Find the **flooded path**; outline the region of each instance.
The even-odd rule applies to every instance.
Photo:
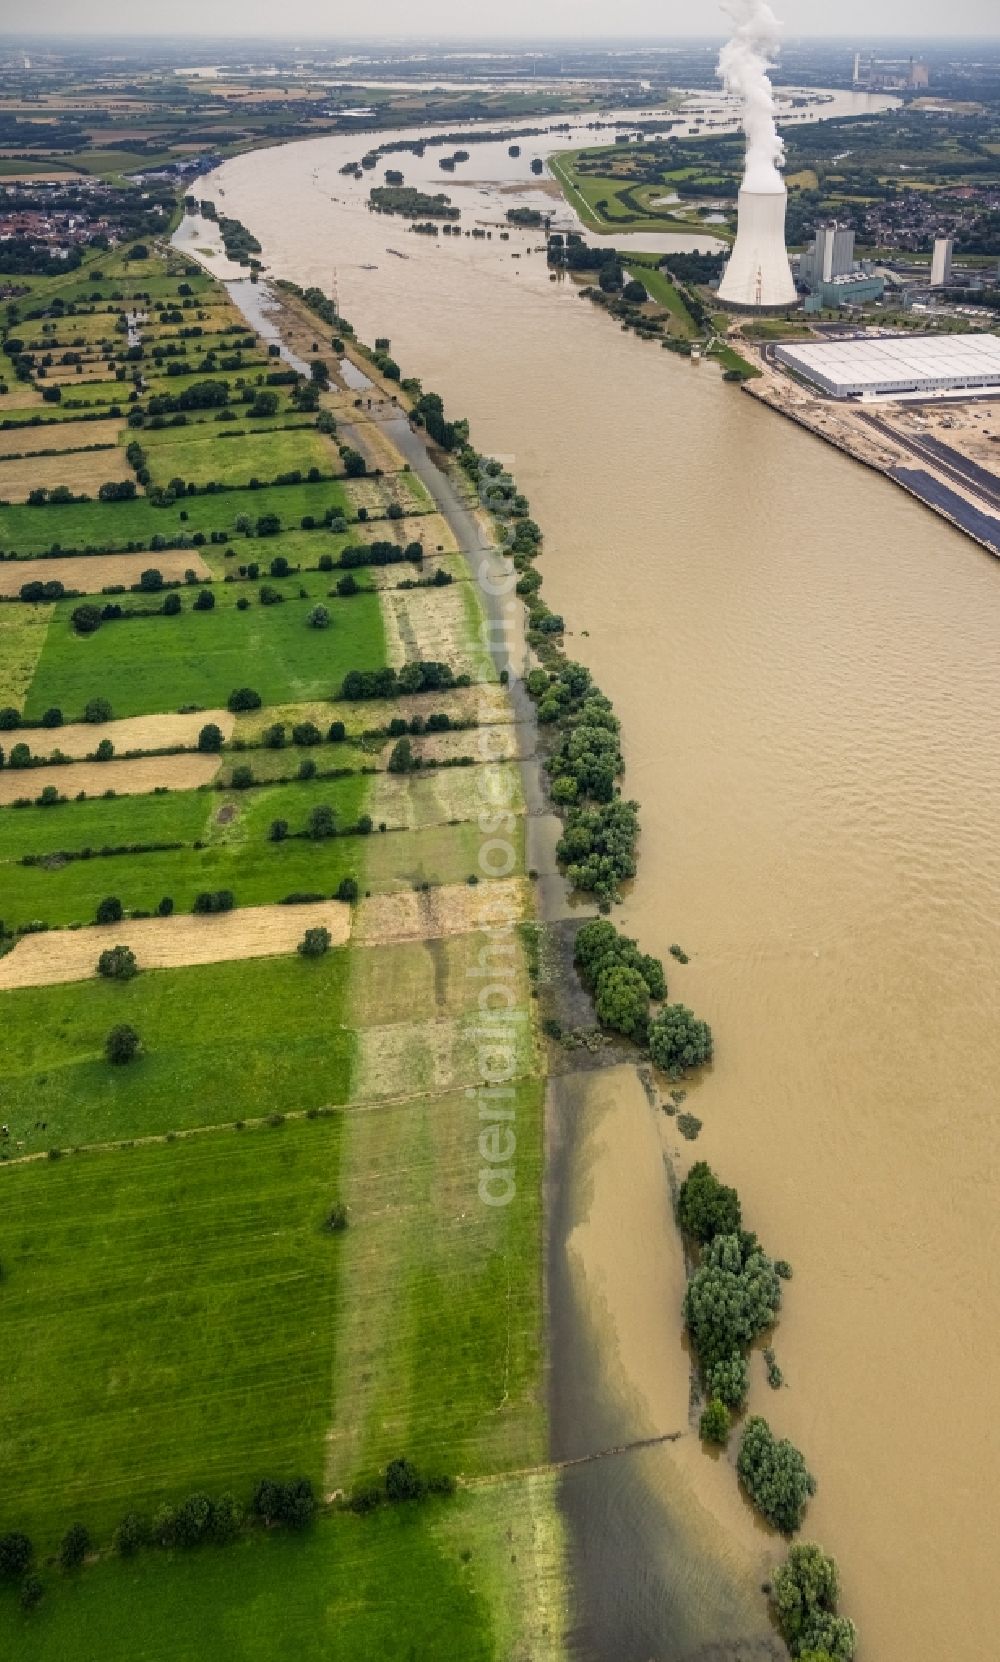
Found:
[[[335,268],[342,309],[366,338],[390,335],[395,358],[472,422],[477,444],[510,460],[545,532],[545,599],[572,622],[569,650],[589,664],[623,717],[628,791],[642,802],[641,872],[622,922],[657,954],[679,941],[693,962],[671,970],[671,991],[713,1022],[718,1061],[688,1100],[704,1127],[696,1145],[666,1146],[671,1159],[703,1155],[740,1188],[749,1225],[795,1267],[775,1345],[789,1388],[771,1394],[755,1358],[753,1405],[802,1448],[821,1483],[805,1528],[841,1561],[845,1605],[863,1634],[859,1662],[979,1662],[993,1654],[999,1606],[993,1544],[1000,1527],[1000,1451],[989,1409],[1000,1370],[1000,1281],[995,1264],[998,1175],[996,986],[1000,975],[1000,769],[995,730],[1000,697],[1000,574],[993,560],[893,488],[727,386],[711,363],[695,366],[619,332],[565,281],[550,281],[537,234],[511,230],[510,241],[418,237],[367,210],[338,169],[363,147],[357,140],[317,140],[228,162],[215,177],[279,274],[329,289]],[[676,1311],[677,1263],[666,1241],[632,1259],[627,1229],[599,1228],[583,1253],[591,1201],[580,1187],[563,1233],[620,1309],[598,1344],[613,1421],[671,1430],[687,1376]],[[778,1555],[748,1522],[731,1473],[688,1441],[673,1449],[707,1529],[684,1504],[689,1536],[732,1566],[715,1637],[726,1638],[760,1554]],[[628,1457],[643,1480],[615,1505],[607,1461],[587,1468],[580,1517],[636,1520],[640,1538],[674,1567],[629,1631],[683,1619],[669,1603],[679,1578],[698,1602],[698,1563],[674,1550],[661,1449]],[[649,1277],[648,1358],[626,1339],[633,1280]],[[617,1127],[616,1073],[603,1114]]]

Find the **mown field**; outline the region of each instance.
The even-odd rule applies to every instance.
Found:
[[[0,1418],[4,1479],[0,1493],[0,1527],[21,1526],[41,1542],[78,1517],[106,1538],[124,1511],[196,1487],[243,1489],[252,1472],[291,1475],[318,1467],[329,1417],[341,1246],[321,1225],[338,1193],[341,1121],[333,1117],[241,1133],[231,1132],[102,1155],[81,1155],[0,1173],[5,1188],[0,1237],[5,1271],[3,1303],[7,1358]]]

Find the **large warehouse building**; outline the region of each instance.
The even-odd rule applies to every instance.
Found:
[[[775,349],[775,358],[827,393],[840,398],[863,396],[1000,388],[1000,336],[983,334],[863,338],[780,344]]]

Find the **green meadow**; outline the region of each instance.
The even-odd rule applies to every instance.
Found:
[[[156,507],[143,495],[132,501],[105,503],[94,500],[84,503],[0,507],[0,548],[22,554],[39,554],[57,545],[68,551],[99,547],[120,551],[130,542],[149,543],[153,536],[163,536],[172,547],[182,535],[223,530],[233,534],[237,517],[247,513],[254,521],[262,515],[277,514],[284,529],[297,529],[303,516],[312,515],[320,524],[328,507],[350,518],[343,484],[330,479],[321,483],[266,487],[253,492],[229,491],[187,497],[167,507]]]
[[[256,602],[243,611],[227,605],[203,613],[190,605],[178,615],[118,620],[85,637],[77,634],[70,621],[76,602],[61,602],[50,625],[23,711],[29,720],[39,719],[47,708],[57,704],[70,719],[81,715],[90,698],[109,697],[117,718],[190,707],[224,706],[233,689],[250,685],[260,694],[265,704],[335,696],[348,669],[375,669],[384,663],[384,629],[377,595],[361,593],[348,600],[327,600],[325,586],[314,577],[309,597],[266,606]],[[321,596],[331,615],[331,627],[315,630],[306,619]]]
[[[95,1155],[86,1154],[1,1172],[0,1251],[4,1263],[3,1308],[6,1356],[0,1410],[0,1528],[24,1528],[38,1543],[51,1542],[75,1518],[106,1540],[125,1510],[148,1509],[197,1488],[246,1490],[257,1476],[318,1472],[329,1418],[342,1241],[321,1226],[339,1191],[341,1120],[334,1116],[238,1133],[233,1131]]]
[[[481,836],[474,821],[369,835],[340,835],[328,840],[295,839],[277,843],[268,841],[262,824],[259,841],[221,842],[210,846],[72,861],[59,867],[10,865],[3,870],[4,920],[8,928],[37,921],[53,926],[91,923],[102,898],[116,895],[128,911],[154,912],[164,895],[172,898],[176,912],[190,912],[199,891],[232,889],[239,907],[277,903],[294,892],[332,896],[343,877],[352,877],[371,891],[462,882],[477,873]],[[514,839],[518,852],[517,870],[523,869],[523,824],[518,820]],[[334,792],[318,793],[335,803]]]
[[[225,437],[226,427],[219,426],[209,437],[199,437],[197,428],[185,443],[173,438],[167,443],[152,443],[152,435],[144,435],[141,441],[147,453],[151,476],[156,485],[165,485],[175,476],[202,487],[212,481],[234,487],[247,486],[252,478],[272,479],[279,474],[298,469],[304,474],[315,466],[326,477],[343,472],[338,453],[333,443],[314,428],[295,428]],[[183,433],[190,429],[163,429],[168,432]]]
[[[219,800],[214,793],[202,791],[173,791],[109,799],[92,798],[82,802],[72,801],[44,807],[0,808],[0,861],[16,861],[26,854],[48,855],[60,851],[159,841],[194,841],[207,834]],[[56,771],[26,775],[26,790],[37,795],[45,785],[65,786],[66,778]]]
[[[450,1501],[383,1510],[363,1519],[345,1513],[323,1519],[303,1538],[276,1531],[260,1533],[229,1548],[147,1553],[127,1563],[106,1561],[68,1580],[29,1617],[18,1611],[15,1592],[0,1591],[0,1619],[8,1618],[20,1662],[65,1662],[71,1655],[92,1662],[202,1662],[209,1656],[264,1662],[289,1654],[304,1662],[431,1662],[502,1662],[522,1656],[546,1662],[558,1655],[559,1632],[548,1627],[547,1594],[559,1612],[559,1544],[554,1529],[542,1573],[533,1573],[539,1550],[539,1521],[552,1505],[551,1480],[531,1479],[460,1494]]]
[[[345,1026],[349,950],[337,948],[315,963],[293,956],[239,960],[173,970],[149,970],[122,984],[99,980],[11,990],[2,995],[5,1045],[5,1111],[15,1153],[143,1136],[341,1102],[348,1096],[353,1041]],[[134,1025],[143,1039],[144,1055],[130,1068],[111,1068],[102,1056],[106,1032],[123,1021]],[[95,959],[110,937],[95,938]]]

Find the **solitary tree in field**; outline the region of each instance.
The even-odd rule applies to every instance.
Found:
[[[329,930],[321,925],[307,929],[302,940],[298,945],[297,950],[300,955],[307,958],[317,958],[325,955],[331,946],[332,938]]]
[[[95,923],[100,924],[106,924],[121,921],[123,914],[123,906],[121,900],[116,896],[107,896],[99,903],[95,915]]]
[[[128,1024],[121,1024],[110,1030],[105,1043],[105,1052],[108,1062],[117,1065],[123,1065],[132,1062],[138,1055],[141,1049],[141,1041],[138,1032]]]
[[[198,736],[197,747],[199,752],[215,754],[221,751],[223,743],[223,733],[216,723],[207,723],[201,729]]]
[[[138,972],[138,964],[134,953],[127,945],[119,945],[101,952],[98,962],[98,973],[104,978],[123,982],[132,979]]]

